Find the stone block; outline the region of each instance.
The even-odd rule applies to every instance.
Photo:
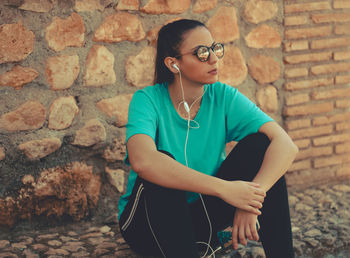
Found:
[[[126,40],[134,42],[143,40],[145,37],[145,33],[141,22],[139,18],[135,15],[125,12],[118,12],[118,13],[108,16],[96,31],[93,40],[96,42],[107,42],[109,43],[125,41]]]
[[[233,7],[221,6],[216,12],[207,22],[207,26],[211,33],[215,41],[225,43],[231,42],[239,38],[240,36],[236,13],[236,9]]]
[[[134,10],[139,10],[139,4],[140,6],[139,0],[120,0],[116,6],[115,9],[119,11]]]
[[[0,119],[0,126],[9,131],[22,131],[38,129],[42,127],[46,119],[46,110],[44,106],[40,102],[36,101],[27,101],[15,110],[8,113],[2,115]]]
[[[250,32],[248,34],[245,38],[246,43],[248,47],[255,48],[276,48],[280,47],[281,43],[281,37],[277,30],[267,25],[264,24],[257,27]]]
[[[68,18],[62,19],[58,17],[54,17],[52,22],[46,29],[46,33],[45,37],[47,41],[50,48],[56,51],[60,51],[70,46],[73,47],[82,47],[84,44],[84,37],[85,29],[84,22],[82,18],[79,14],[73,12]]]
[[[108,167],[105,169],[107,176],[110,183],[112,185],[121,193],[124,192],[125,174],[125,172],[121,169],[112,169]]]
[[[219,60],[219,80],[230,85],[235,86],[240,84],[246,79],[248,70],[243,56],[239,48],[238,48],[234,46],[226,46],[225,49],[225,55],[223,59]]]
[[[48,122],[48,128],[58,130],[66,129],[67,128],[72,124],[73,120],[78,112],[79,112],[79,109],[73,96],[68,96],[66,97],[60,97],[55,100],[52,104],[50,108],[50,110]]]
[[[268,20],[272,18],[277,14],[278,8],[277,4],[272,1],[252,0],[250,0],[246,2],[246,3],[244,11],[244,16],[246,20],[252,23],[257,24],[264,21]]]
[[[275,81],[279,78],[280,74],[280,66],[273,58],[259,54],[251,58],[248,63],[248,66],[250,74],[256,81],[261,84],[274,82]]]
[[[116,82],[116,77],[114,69],[114,60],[115,60],[114,56],[105,46],[99,45],[93,45],[90,50],[87,56],[86,63],[86,71],[84,77],[84,85],[89,86],[100,87],[100,86],[112,84]]]
[[[123,161],[126,153],[126,148],[124,140],[118,139],[120,138],[115,138],[111,146],[106,148],[103,155],[103,159],[104,157],[108,162]],[[125,138],[125,134],[124,137],[122,138]]]
[[[192,12],[195,13],[202,13],[210,10],[216,7],[217,1],[218,0],[197,0],[193,6],[192,8]]]
[[[131,56],[127,59],[125,67],[127,81],[132,85],[138,87],[142,87],[152,85],[154,80],[155,58],[156,52],[155,48],[146,46],[137,56]]]
[[[96,10],[103,11],[105,7],[106,6],[101,5],[100,0],[75,0],[75,3],[74,10],[78,12],[92,12]]]
[[[102,100],[97,103],[97,107],[103,112],[107,114],[110,117],[116,117],[116,125],[119,127],[125,126],[127,122],[129,105],[133,94],[122,94],[115,97],[107,99]]]
[[[102,142],[106,140],[106,133],[105,128],[101,122],[96,119],[92,119],[87,122],[86,123],[83,128],[79,129],[76,133],[75,138],[72,144],[75,145],[86,147],[88,147],[100,142]]]
[[[143,7],[139,10],[142,12],[150,14],[179,14],[184,12],[189,8],[191,4],[191,0],[179,0],[175,1],[171,0],[149,0],[149,2]]]
[[[38,72],[34,69],[27,67],[23,67],[19,65],[15,65],[11,70],[0,75],[0,86],[8,86],[16,88],[14,89],[20,90],[23,86],[23,85],[28,83],[32,81],[38,76]]]
[[[61,55],[63,56],[48,57],[46,64],[46,69],[45,69],[47,80],[52,90],[62,90],[70,88],[74,82],[77,78],[80,70],[79,59],[78,55]]]
[[[0,26],[0,64],[8,62],[16,62],[21,61],[27,58],[29,54],[33,53],[35,36],[32,31],[28,30],[20,23],[17,24],[4,24]]]
[[[24,0],[23,4],[18,8],[24,10],[28,11],[39,12],[45,13],[43,12],[48,12],[53,8],[54,4],[52,1],[48,0]]]
[[[31,175],[26,175],[21,179],[23,180],[21,180],[24,185],[33,185],[35,181],[35,178]]]
[[[256,96],[257,103],[260,108],[265,112],[270,113],[275,113],[278,109],[278,100],[277,91],[275,87],[271,86],[267,86],[267,87],[259,89],[258,90]]]
[[[23,143],[18,146],[20,150],[24,152],[27,157],[31,160],[38,160],[54,152],[61,147],[61,142],[59,138],[54,137],[52,138],[45,138],[41,140],[34,140]]]

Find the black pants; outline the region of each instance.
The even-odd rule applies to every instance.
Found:
[[[169,257],[199,257],[198,250],[202,247],[194,242],[198,241],[208,242],[209,236],[209,223],[200,199],[189,205],[186,200],[186,193],[183,191],[165,188],[138,177],[129,201],[122,214],[119,222],[122,235],[131,248],[144,255],[151,255]],[[267,257],[285,258],[294,257],[287,191],[284,176],[267,192],[259,220],[261,228],[259,234]],[[265,152],[270,142],[267,136],[261,133],[256,133],[246,137],[237,144],[222,164],[216,176],[226,180],[237,180],[252,181],[259,170],[263,160]],[[211,246],[215,247],[217,243],[216,232],[224,229],[228,226],[232,225],[235,209],[217,197],[202,195],[212,226],[212,237]]]

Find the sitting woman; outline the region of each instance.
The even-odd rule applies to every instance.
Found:
[[[218,82],[218,59],[224,57],[224,45],[214,41],[210,32],[200,21],[182,19],[163,26],[158,35],[155,78],[155,85],[147,87],[135,93],[130,104],[126,136],[127,154],[126,161],[131,167],[126,194],[122,196],[119,202],[119,222],[122,235],[131,248],[142,254],[169,257],[199,257],[199,250],[205,250],[209,256],[208,247],[215,248],[218,244],[217,232],[231,225],[233,248],[238,249],[238,242],[246,246],[247,240],[261,240],[267,257],[289,258],[294,257],[286,183],[283,175],[290,166],[298,150],[288,135],[281,127],[236,89],[231,86]],[[225,152],[225,144],[232,141],[239,142],[226,158]],[[257,222],[258,216],[261,228],[257,231]]]

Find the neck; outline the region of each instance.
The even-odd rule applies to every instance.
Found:
[[[189,106],[204,93],[203,92],[204,85],[195,84],[183,83],[183,88],[185,101],[187,102]],[[169,83],[168,89],[169,87],[169,93],[174,105],[176,105],[182,101],[183,101],[183,98],[181,86],[179,78],[175,78],[174,82],[170,84]],[[201,103],[200,102],[199,99],[197,102]]]

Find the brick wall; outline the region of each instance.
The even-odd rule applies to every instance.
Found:
[[[198,19],[207,25],[216,41],[225,43],[225,58],[220,61],[219,79],[236,87],[257,104],[285,128],[301,149],[297,159],[287,176],[288,185],[305,185],[350,175],[348,154],[350,135],[347,109],[350,105],[348,83],[350,82],[349,67],[350,53],[347,49],[349,39],[350,1],[327,1],[195,0],[170,0],[166,1],[146,0],[75,0],[70,1],[44,0],[5,0],[0,3],[0,214],[0,224],[11,225],[19,219],[30,219],[34,214],[60,217],[66,214],[77,220],[92,213],[96,217],[105,217],[116,211],[116,200],[124,190],[128,169],[122,163],[125,152],[124,139],[128,105],[133,94],[137,89],[152,84],[153,78],[156,33],[163,24],[181,17]]]
[[[284,27],[283,60],[285,65],[283,93],[284,97],[284,104],[283,111],[285,128],[300,149],[296,160],[290,170],[289,177],[289,184],[301,184],[310,182],[315,183],[342,178],[350,175],[349,156],[350,146],[349,142],[350,94],[350,77],[349,73],[350,69],[350,1],[338,0],[331,1],[284,1]]]

